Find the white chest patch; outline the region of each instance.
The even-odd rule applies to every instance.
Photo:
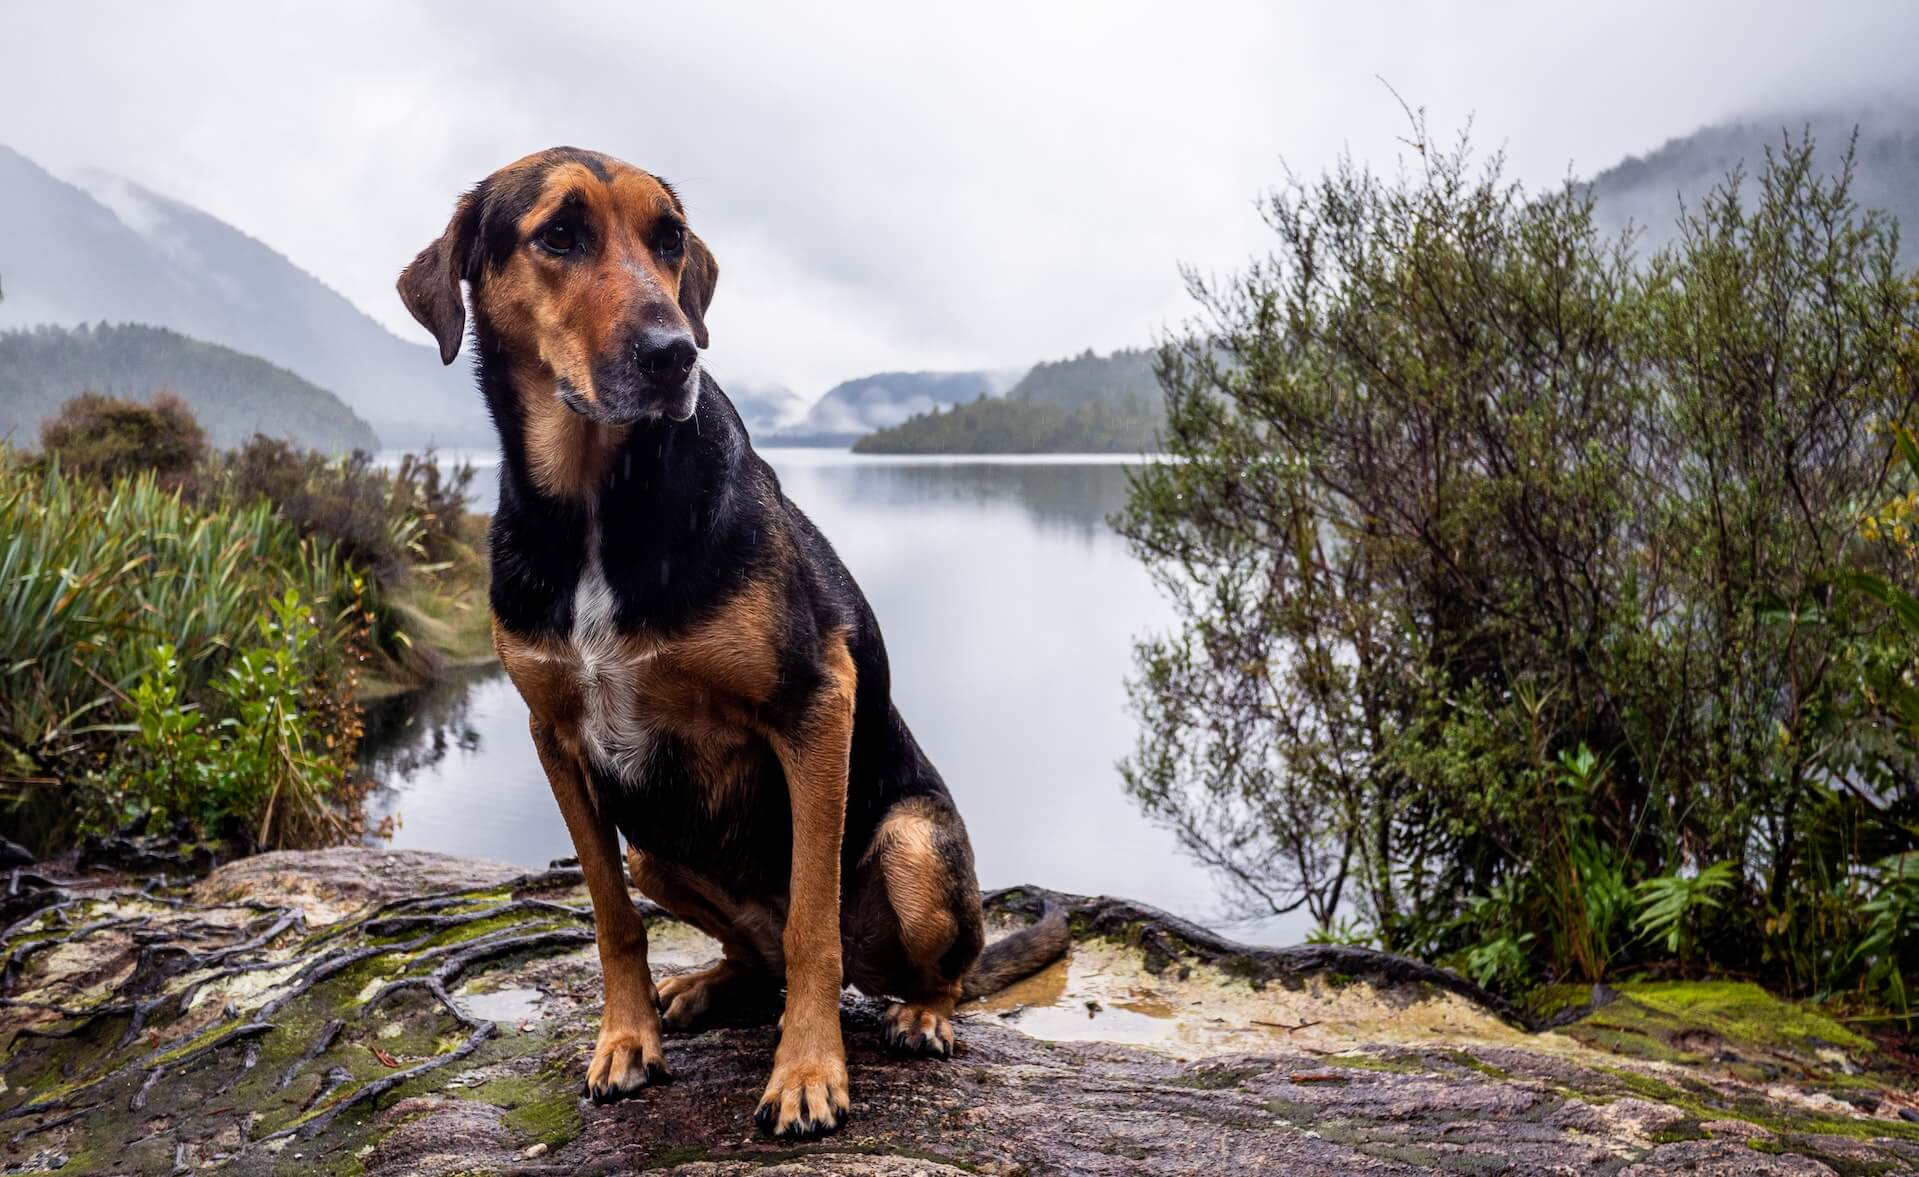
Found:
[[[620,638],[615,621],[616,600],[601,567],[598,522],[589,527],[586,562],[576,588],[570,644],[576,661],[581,703],[580,734],[591,757],[625,781],[637,780],[645,771],[652,748],[652,735],[641,719],[637,696],[640,676],[653,653],[636,651],[633,644]]]

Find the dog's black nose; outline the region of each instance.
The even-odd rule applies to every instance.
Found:
[[[648,381],[658,384],[676,384],[684,381],[697,361],[697,350],[691,338],[685,335],[667,335],[648,339],[640,344],[638,350],[638,362],[642,373]]]

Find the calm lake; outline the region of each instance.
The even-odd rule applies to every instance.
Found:
[[[890,458],[814,449],[764,450],[791,498],[816,521],[864,590],[880,620],[890,656],[896,703],[949,785],[970,831],[982,886],[1031,882],[1070,892],[1123,894],[1256,942],[1296,942],[1311,926],[1304,916],[1228,924],[1210,877],[1124,795],[1115,763],[1132,750],[1135,729],[1124,698],[1134,637],[1171,626],[1170,611],[1106,520],[1126,499],[1128,467],[1109,458]],[[492,668],[370,709],[362,760],[380,787],[368,800],[369,817],[395,817],[391,846],[454,852],[538,867],[573,852],[529,741],[525,708],[500,669]],[[493,472],[482,470],[476,509],[491,509]]]

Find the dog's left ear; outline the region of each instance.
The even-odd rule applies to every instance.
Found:
[[[700,238],[689,231],[686,235],[686,257],[679,287],[678,302],[689,323],[698,347],[707,348],[710,336],[704,323],[704,314],[713,297],[718,275],[717,261]]]
[[[424,250],[403,270],[397,284],[399,294],[412,315],[435,336],[443,364],[451,364],[458,353],[464,334],[466,311],[460,280],[468,276],[478,237],[478,192],[463,195],[444,233]]]

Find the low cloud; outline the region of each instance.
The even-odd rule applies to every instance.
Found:
[[[1615,4],[1576,11],[1535,3],[1467,6],[1204,4],[969,5],[936,11],[874,3],[855,6],[350,4],[12,5],[0,18],[0,139],[67,175],[94,165],[202,207],[280,249],[400,333],[416,331],[390,291],[396,269],[441,228],[457,192],[508,159],[562,141],[609,151],[673,179],[722,262],[713,362],[722,379],[784,383],[811,397],[841,379],[883,369],[993,368],[1148,341],[1187,312],[1177,267],[1227,272],[1265,242],[1253,200],[1282,177],[1281,160],[1309,175],[1344,151],[1391,167],[1405,119],[1381,76],[1448,130],[1474,117],[1482,145],[1507,150],[1515,173],[1534,184],[1592,171],[1719,117],[1906,88],[1919,11],[1893,4]]]

